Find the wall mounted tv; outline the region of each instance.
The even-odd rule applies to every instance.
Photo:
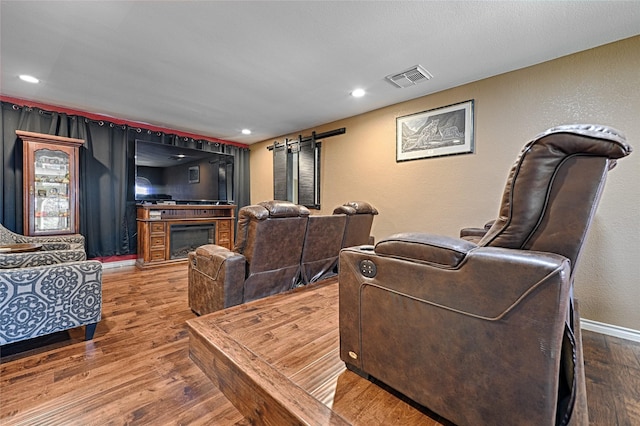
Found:
[[[178,204],[232,204],[234,199],[233,188],[234,155],[192,149],[152,142],[135,140],[135,200],[139,202],[161,202],[174,201]]]

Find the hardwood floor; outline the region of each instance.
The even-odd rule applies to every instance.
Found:
[[[0,425],[160,425],[187,424],[244,425],[248,423],[189,357],[187,320],[195,317],[187,305],[187,268],[184,264],[140,271],[132,267],[105,270],[103,280],[103,319],[98,326],[94,341],[84,342],[82,329],[0,348]],[[640,426],[640,344],[586,331],[583,331],[590,424],[606,426]]]
[[[0,425],[38,424],[77,425],[208,424],[232,425],[243,421],[243,417],[188,357],[188,332],[184,321],[195,317],[187,303],[187,265],[182,265],[142,271],[129,267],[103,270],[103,320],[99,323],[93,342],[83,342],[83,329],[72,330],[58,342],[43,341],[43,346],[12,355],[5,355],[14,348],[3,348],[0,373]]]
[[[590,425],[635,426],[640,425],[640,343],[608,336],[593,332],[583,331],[582,335],[585,361],[586,385]]]
[[[305,425],[346,426],[351,425],[454,426],[436,414],[408,401],[405,397],[347,370],[340,358],[339,345],[338,279],[330,279],[311,286],[214,313],[189,321],[191,358],[240,410],[250,423],[275,425]]]

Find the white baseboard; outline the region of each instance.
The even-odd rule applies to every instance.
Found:
[[[128,259],[130,260],[126,260],[111,262],[103,262],[102,265],[103,269],[109,269],[123,267],[131,266],[135,266],[136,260],[134,259]]]
[[[633,341],[640,342],[640,331],[604,323],[581,318],[580,321],[581,325],[581,329],[590,331],[615,337]]]

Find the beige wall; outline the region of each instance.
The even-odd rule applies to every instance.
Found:
[[[640,36],[625,40],[371,112],[311,129],[320,132],[346,126],[346,134],[327,139],[322,143],[321,192],[322,213],[330,213],[334,207],[348,200],[367,200],[379,209],[372,232],[377,239],[402,231],[423,231],[457,237],[460,227],[480,225],[496,216],[501,195],[510,167],[523,145],[538,133],[558,124],[589,123],[608,125],[623,131],[636,152],[620,162],[610,175],[583,253],[576,279],[576,292],[581,304],[581,317],[640,331],[640,151]],[[476,150],[474,154],[418,160],[395,163],[395,118],[459,102],[475,99],[475,134]],[[273,198],[271,153],[266,148],[273,140],[251,146],[251,199],[253,203]],[[278,139],[311,134],[309,129]]]

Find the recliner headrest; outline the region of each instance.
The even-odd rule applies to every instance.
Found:
[[[615,129],[601,125],[579,124],[556,126],[538,135],[524,147],[523,153],[534,144],[538,143],[542,143],[541,140],[550,136],[565,133],[569,135],[577,135],[586,137],[584,138],[553,138],[544,141],[549,151],[559,156],[564,156],[579,153],[589,155],[603,156],[612,159],[617,159],[628,155],[632,152],[632,148],[626,141],[626,137],[619,131]],[[601,142],[596,142],[592,139],[598,139]]]
[[[268,217],[285,217],[308,216],[310,213],[308,209],[304,206],[295,204],[288,201],[273,200],[257,203],[261,206],[265,208],[268,212]]]
[[[341,206],[335,208],[332,214],[345,214],[349,215],[362,214],[368,214],[377,215],[378,212],[373,206],[366,202],[360,201],[352,201],[346,203]]]
[[[262,221],[271,218],[298,217],[308,217],[310,213],[306,206],[297,205],[288,201],[273,200],[261,202],[256,205],[250,205],[241,208],[238,213],[238,220],[235,246],[233,251],[243,254],[245,249],[249,224],[252,220]]]
[[[556,179],[558,170],[571,158],[589,157],[605,159],[610,169],[614,161],[630,154],[632,149],[621,132],[605,126],[577,124],[558,126],[541,133],[525,145],[512,167],[505,188],[498,217],[491,228],[479,242],[480,246],[489,245],[510,248],[521,248],[535,231],[545,213],[549,194]]]

